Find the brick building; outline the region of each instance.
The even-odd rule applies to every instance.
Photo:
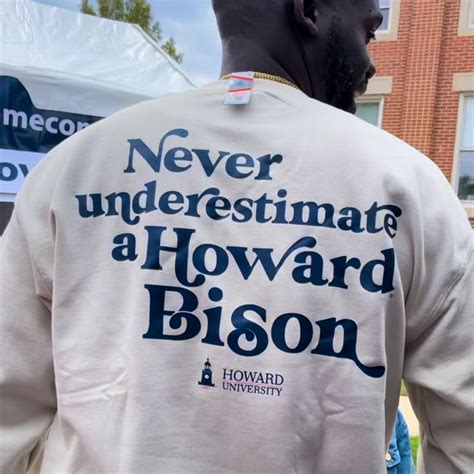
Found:
[[[474,225],[474,0],[379,0],[384,16],[384,22],[375,42],[369,46],[378,70],[376,77],[372,80],[366,95],[360,100],[358,115],[394,134],[429,156],[441,169],[457,193]]]

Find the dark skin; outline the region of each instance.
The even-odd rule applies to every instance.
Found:
[[[250,70],[280,76],[295,84],[308,96],[354,114],[356,108],[355,98],[364,93],[369,79],[375,75],[375,67],[369,56],[368,45],[383,21],[377,0],[213,0],[223,47],[222,76],[233,72]]]

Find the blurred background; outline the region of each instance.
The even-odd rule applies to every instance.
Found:
[[[181,62],[183,69],[198,86],[212,81],[219,77],[220,67],[221,45],[214,16],[211,5],[211,0],[154,0],[129,2],[139,6],[135,11],[135,17],[128,18],[129,21],[139,20],[142,27],[156,39],[156,31],[152,31],[156,23],[159,23],[160,37],[159,43],[165,45],[171,39],[174,43],[178,55],[182,54]],[[81,0],[34,0],[41,4],[56,6],[70,10],[86,12],[91,10],[96,14],[101,14],[113,19],[125,19],[123,12],[128,1],[105,0],[107,1],[90,0],[81,2]]]

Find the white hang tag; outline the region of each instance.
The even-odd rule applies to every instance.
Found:
[[[230,78],[229,87],[225,97],[224,104],[229,105],[246,105],[250,103],[252,92],[254,85],[254,72],[241,72],[232,74]]]

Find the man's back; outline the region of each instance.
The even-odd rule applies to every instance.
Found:
[[[256,472],[379,473],[385,469],[384,455],[395,418],[401,377],[405,377],[425,429],[427,473],[468,472],[468,417],[472,412],[465,357],[470,347],[467,291],[472,280],[472,236],[467,219],[443,175],[429,160],[396,139],[350,115],[308,98],[294,88],[258,79],[249,106],[224,106],[227,83],[220,81],[193,92],[146,103],[101,122],[61,145],[33,171],[20,197],[2,249],[2,290],[5,371],[1,380],[6,459],[0,467],[19,473],[38,437],[52,421],[43,466],[44,472],[106,473],[197,472]]]

